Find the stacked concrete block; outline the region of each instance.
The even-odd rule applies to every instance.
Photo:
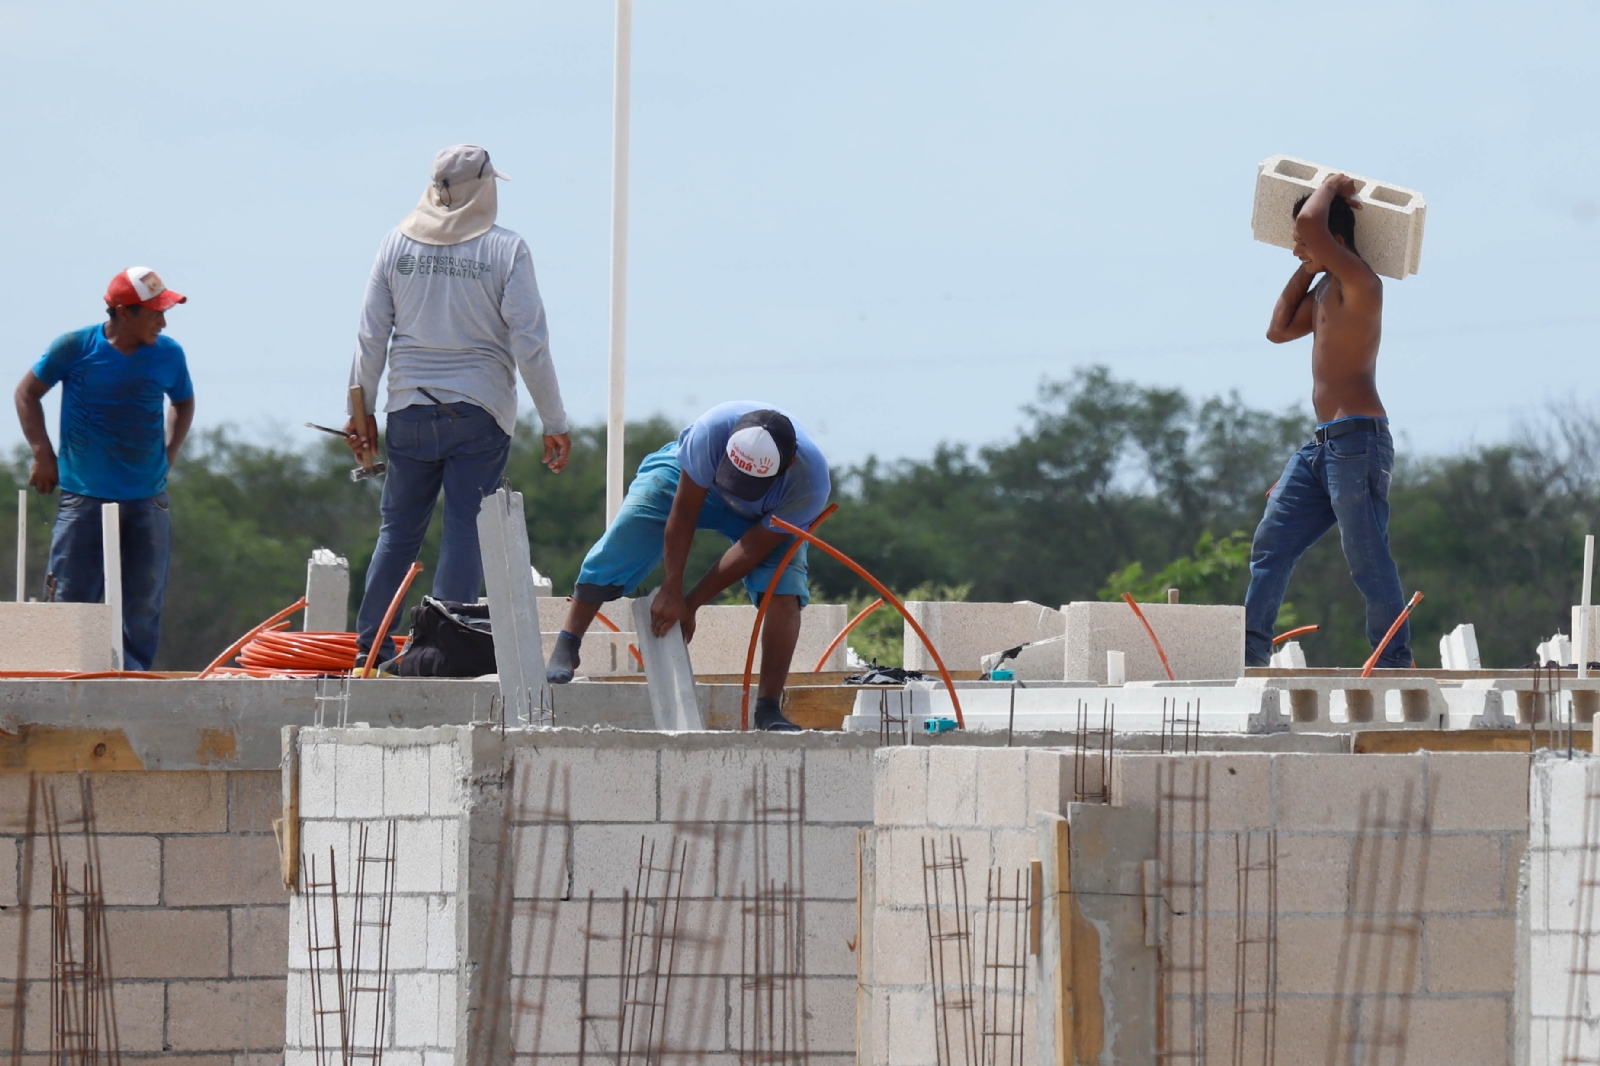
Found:
[[[905,607],[922,627],[951,671],[979,670],[982,656],[1064,635],[1066,624],[1061,612],[1030,601],[995,603],[910,601]],[[1060,642],[1025,650],[1016,660],[1004,664],[1022,680],[1062,680]],[[937,667],[910,625],[904,625],[904,667],[932,673]]]
[[[1520,754],[1424,754],[1414,756],[1250,754],[1120,756],[1114,774],[1113,803],[1156,811],[1167,924],[1162,945],[1166,1056],[1182,1056],[1202,1040],[1212,1051],[1250,1062],[1260,1059],[1263,1015],[1246,1013],[1242,1046],[1234,1047],[1236,1008],[1257,1012],[1266,1005],[1265,950],[1258,946],[1244,952],[1244,971],[1236,974],[1241,919],[1249,939],[1265,938],[1273,910],[1267,868],[1276,873],[1276,1054],[1279,1061],[1353,1061],[1382,1052],[1382,1061],[1500,1064],[1513,1061],[1518,870],[1528,838],[1528,757]],[[1239,872],[1247,856],[1252,869],[1241,894]]]
[[[1140,608],[1160,642],[1177,681],[1234,679],[1244,675],[1244,610],[1240,606],[1214,605],[1140,604]],[[1125,602],[1074,602],[1061,609],[1065,617],[1065,677],[1069,680],[1089,680],[1104,685],[1107,681],[1106,652],[1124,652],[1126,681],[1164,681],[1168,679],[1156,650],[1139,619]]]
[[[696,611],[696,627],[690,646],[696,672],[700,674],[743,674],[757,608],[752,605],[712,604]],[[849,620],[848,607],[842,604],[813,603],[802,611],[800,632],[791,666],[793,672],[811,672],[826,648]],[[824,665],[824,670],[844,670],[845,651],[842,643]],[[752,670],[759,671],[762,658],[760,643],[758,639]]]
[[[114,669],[111,638],[113,609],[109,604],[0,602],[0,670],[61,671],[92,672]]]
[[[990,870],[1000,870],[1008,890],[1020,871],[1026,879],[1040,854],[1035,823],[1039,815],[1061,815],[1074,794],[1073,758],[1056,750],[938,745],[883,748],[875,753],[874,831],[868,877],[864,879],[862,907],[871,943],[860,1019],[863,1063],[932,1066],[943,1061],[934,1043],[934,978],[930,971],[929,911],[925,889],[925,861],[933,848],[938,861],[947,862],[958,849],[965,862],[964,879],[969,907],[964,915],[947,906],[941,916],[947,929],[963,920],[972,931],[973,956],[982,961],[984,897]],[[1030,972],[1028,992],[1023,1001],[1022,1062],[1039,1063],[1037,1043],[1039,1024],[1035,1003],[1036,972]],[[949,900],[951,871],[939,871],[942,899]]]
[[[432,1066],[459,1060],[468,996],[459,962],[469,930],[461,891],[463,855],[472,845],[467,817],[467,759],[460,746],[471,738],[468,730],[446,727],[414,730],[376,729],[302,730],[299,735],[301,852],[316,864],[317,880],[327,880],[330,861],[338,878],[340,934],[348,968],[357,898],[355,889],[358,857],[383,855],[388,823],[396,826],[395,879],[389,935],[389,991],[379,1031],[385,1061]],[[311,1013],[312,963],[308,952],[307,895],[301,894],[290,907],[287,939],[288,981],[284,1036],[286,1063],[316,1063],[318,1036]],[[382,867],[368,867],[367,920],[375,917],[381,896],[370,887]],[[360,1047],[371,1043],[371,1029],[365,1027],[351,1036]],[[318,919],[331,925],[331,909],[322,898],[311,903],[323,908]],[[363,962],[362,983],[378,983],[378,976]],[[361,851],[362,827],[367,829],[366,852]]]
[[[1356,248],[1363,259],[1379,274],[1400,280],[1418,271],[1426,213],[1425,199],[1416,191],[1350,173],[1356,184]],[[1318,187],[1336,169],[1279,154],[1263,160],[1258,167],[1251,226],[1256,240],[1290,249],[1294,244],[1292,205]]]
[[[348,560],[325,548],[317,548],[308,561],[306,596],[307,604],[303,618],[303,629],[309,632],[344,632],[348,630],[350,577]]]
[[[124,1061],[155,1060],[195,1064],[277,1061],[283,1047],[284,945],[287,938],[287,907],[270,823],[280,805],[277,771],[91,773],[86,778],[93,811],[93,841],[103,881],[121,1055]],[[51,861],[43,799],[52,793],[64,835],[64,856],[78,879],[85,856],[78,774],[0,773],[0,843],[9,857],[0,881],[0,1009],[11,1047],[42,1062],[51,1042]]]

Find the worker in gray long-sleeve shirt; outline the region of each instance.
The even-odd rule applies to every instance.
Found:
[[[405,573],[416,559],[441,488],[445,497],[443,539],[431,594],[442,600],[476,602],[482,578],[476,520],[481,497],[497,488],[506,465],[517,416],[516,372],[520,370],[543,423],[545,464],[557,474],[566,466],[571,446],[566,417],[549,348],[546,319],[527,245],[519,235],[495,225],[497,172],[481,147],[459,144],[436,154],[431,182],[418,205],[382,243],[367,287],[350,384],[362,386],[369,410],[353,412],[344,429],[357,456],[378,443],[373,407],[386,361],[388,365],[386,424],[388,469],[382,497],[382,523],[357,620],[358,644],[364,657]],[[386,639],[379,658],[392,658],[392,643]]]

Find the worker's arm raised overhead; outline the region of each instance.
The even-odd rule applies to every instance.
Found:
[[[509,328],[510,350],[537,409],[543,429],[545,452],[543,460],[553,472],[559,472],[566,466],[570,452],[569,426],[549,345],[548,325],[530,253],[525,242],[518,240],[512,270],[501,298],[501,312]]]
[[[49,494],[56,489],[59,478],[57,458],[49,436],[41,400],[51,387],[37,378],[31,370],[25,373],[14,394],[15,404],[22,430],[33,455],[28,484],[42,493]]]
[[[1302,243],[1315,261],[1339,281],[1344,302],[1356,306],[1381,304],[1382,286],[1378,277],[1356,252],[1334,236],[1329,225],[1329,213],[1335,198],[1343,198],[1353,210],[1360,210],[1361,204],[1354,199],[1355,181],[1344,174],[1333,174],[1311,194],[1295,218],[1294,231],[1297,242]]]

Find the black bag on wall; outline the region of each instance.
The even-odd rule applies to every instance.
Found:
[[[497,671],[488,604],[465,604],[425,597],[421,603],[411,610],[410,639],[397,664],[398,675],[410,677],[475,677]]]

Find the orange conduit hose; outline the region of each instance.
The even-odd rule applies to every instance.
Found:
[[[812,672],[821,672],[823,667],[827,660],[838,646],[859,623],[886,603],[881,596],[853,617],[833,640],[818,660]]]
[[[749,693],[755,652],[767,609],[771,601],[771,595],[763,595],[753,626],[747,651],[747,659],[744,672],[741,705],[741,730],[749,730]],[[781,558],[768,582],[768,590],[774,589],[802,542],[796,538]],[[814,531],[838,510],[838,504],[830,504],[808,527]]]
[[[210,676],[219,668],[241,650],[244,646],[261,633],[305,607],[307,603],[306,597],[302,596],[289,606],[253,628],[233,644],[221,655],[210,663],[197,675],[197,679],[203,679]]]
[[[242,649],[238,656],[239,666],[247,670],[262,670],[272,673],[306,673],[310,674],[349,673],[356,669],[359,659],[356,633],[348,632],[294,632],[279,630],[269,630],[259,635]],[[403,650],[408,638],[398,635],[393,638],[397,646]]]
[[[597,610],[595,617],[613,632],[618,633],[623,631],[602,612]],[[642,657],[636,645],[631,644],[627,647],[638,663],[642,672],[644,668]]]
[[[771,520],[777,527],[804,539],[835,558],[865,580],[898,611],[915,632],[925,647],[933,657],[949,693],[959,728],[965,730],[964,718],[953,682],[937,650],[920,625],[909,613],[902,602],[880,582],[861,566],[842,552],[809,532],[802,530],[774,515]]]
[[[1370,676],[1378,659],[1397,633],[1401,626],[1405,623],[1413,609],[1423,598],[1423,592],[1417,591],[1392,625],[1363,667],[1361,677],[1366,678]]]
[[[1152,627],[1130,593],[1123,593],[1122,598],[1130,606],[1141,623],[1154,646],[1169,680],[1176,681],[1175,676],[1163,648]]]
[[[1291,629],[1272,638],[1272,643],[1275,644],[1285,641],[1293,637],[1307,633],[1319,630],[1319,625],[1312,624]]]
[[[424,566],[419,562],[413,562],[387,609],[368,654],[367,660],[359,675],[363,678],[370,677],[376,661],[394,618],[416,576],[422,572]]]

